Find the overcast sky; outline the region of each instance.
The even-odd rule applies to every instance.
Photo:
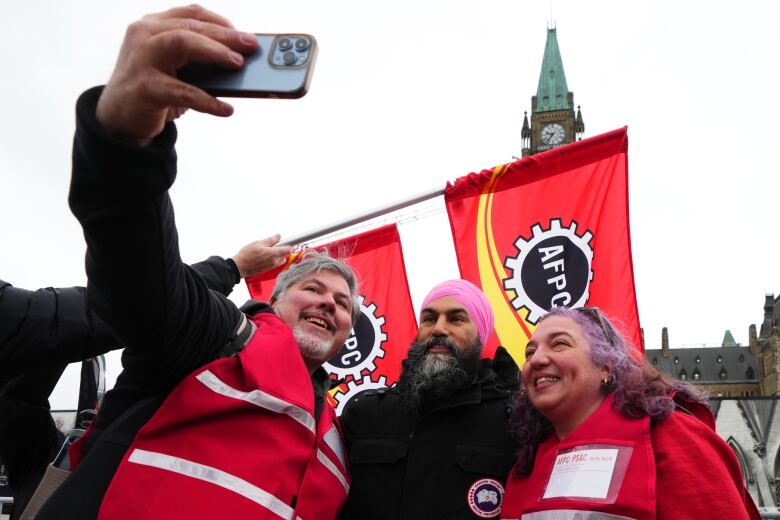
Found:
[[[555,21],[568,84],[583,112],[587,137],[628,125],[631,232],[640,318],[649,348],[659,347],[662,326],[669,326],[672,347],[720,343],[727,328],[744,344],[750,323],[760,323],[765,292],[780,292],[777,204],[780,182],[777,154],[779,4],[765,1],[554,1],[433,1],[317,1],[276,2],[254,1],[203,4],[231,19],[238,28],[255,32],[304,32],[316,35],[321,49],[309,95],[299,101],[237,100],[235,116],[222,120],[190,113],[179,121],[179,176],[172,192],[185,261],[193,262],[212,254],[231,256],[244,243],[278,232],[290,236],[425,190],[443,187],[446,181],[509,161],[520,153],[522,116],[536,90],[548,23]],[[83,234],[67,207],[74,102],[82,90],[108,80],[126,26],[144,14],[175,6],[167,2],[33,1],[4,4],[0,37],[2,117],[0,144],[0,277],[22,288],[85,284]],[[400,227],[415,306],[435,282],[458,275],[446,216],[439,201]],[[51,398],[54,408],[74,408],[78,383],[72,370]],[[112,378],[119,369],[118,356],[108,359]],[[242,285],[233,298],[241,303],[248,295]]]

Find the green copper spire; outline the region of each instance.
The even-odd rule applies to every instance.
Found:
[[[737,346],[737,344],[730,330],[726,330],[723,340],[722,345],[724,347],[730,347]]]
[[[548,28],[546,44],[536,97],[535,112],[570,109],[568,98],[568,90],[555,28]]]

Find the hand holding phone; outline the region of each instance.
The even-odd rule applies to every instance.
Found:
[[[196,86],[213,96],[228,97],[285,98],[300,98],[307,93],[317,56],[317,42],[313,36],[305,34],[256,34],[258,45],[257,51],[244,56],[244,65],[241,69],[235,70],[214,65],[188,64],[177,72],[178,79]]]
[[[254,34],[237,31],[224,17],[193,4],[146,16],[131,25],[126,32],[113,73],[106,86],[100,94],[95,114],[98,123],[108,133],[142,143],[149,142],[164,129],[166,122],[174,120],[188,109],[226,118],[233,113],[233,106],[171,76],[177,66],[195,57],[203,62],[218,64],[227,68],[240,68],[244,63],[244,55],[253,52],[257,46],[257,39]]]

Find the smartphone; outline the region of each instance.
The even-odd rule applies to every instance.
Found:
[[[189,64],[177,71],[178,78],[192,84],[217,97],[286,98],[299,98],[307,94],[317,55],[317,42],[313,36],[305,34],[257,34],[258,48],[254,53],[245,56],[245,63],[242,69],[237,70],[211,65]]]

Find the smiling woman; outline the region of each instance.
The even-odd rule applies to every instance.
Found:
[[[528,345],[522,375],[523,388],[516,402],[512,420],[520,448],[518,458],[509,479],[500,517],[507,519],[629,518],[634,519],[677,518],[702,518],[735,519],[761,518],[744,487],[736,455],[714,431],[714,420],[702,392],[687,384],[669,379],[631,354],[635,352],[597,308],[572,309],[555,308],[541,320]]]

